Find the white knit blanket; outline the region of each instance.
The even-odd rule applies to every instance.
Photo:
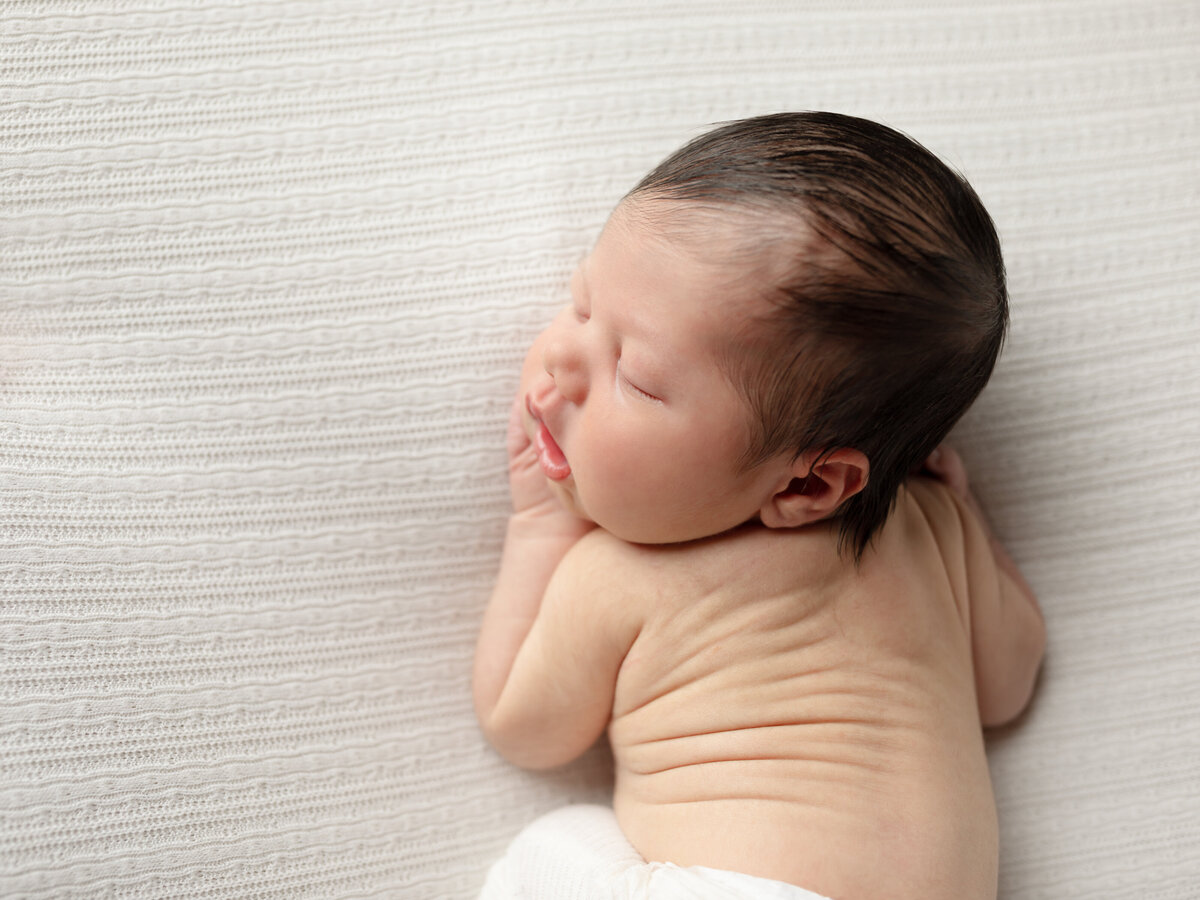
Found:
[[[0,896],[8,898],[469,898],[522,825],[567,801],[605,801],[610,773],[604,750],[551,775],[517,772],[485,747],[470,711],[469,672],[475,634],[496,565],[507,504],[502,433],[523,347],[564,297],[567,277],[617,198],[663,155],[716,121],[783,109],[825,108],[876,118],[911,133],[968,175],[995,216],[1007,251],[1015,324],[994,381],[957,434],[981,496],[1046,607],[1051,643],[1041,691],[1027,721],[990,744],[1003,831],[1003,898],[1131,897],[1182,900],[1200,891],[1200,297],[1200,7],[1192,0],[665,2],[410,0],[11,0],[0,5]]]

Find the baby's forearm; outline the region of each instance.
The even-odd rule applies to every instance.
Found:
[[[1011,556],[992,530],[988,518],[970,488],[965,467],[959,454],[950,446],[942,444],[926,459],[920,471],[939,480],[963,501],[977,520],[988,540],[996,564],[1021,592],[1025,596],[1039,621],[1042,615],[1036,596]]]
[[[574,544],[595,525],[570,515],[516,513],[509,520],[497,582],[484,617],[475,657],[473,686],[476,714],[485,729],[505,685],[515,659],[537,616],[547,587],[559,563]]]
[[[997,565],[1013,582],[1029,602],[1037,617],[1041,620],[1042,614],[1035,594],[1009,553],[995,534],[985,513],[972,492],[967,491],[964,498],[968,507],[978,520],[987,538]]]

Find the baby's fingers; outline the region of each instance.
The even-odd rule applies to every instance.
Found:
[[[506,444],[509,460],[514,459],[531,447],[532,442],[524,427],[523,413],[524,409],[524,397],[518,393],[511,407],[506,437]]]
[[[939,479],[953,490],[961,495],[965,495],[968,490],[968,478],[964,463],[956,450],[947,444],[943,443],[936,448],[923,463],[923,471]]]
[[[539,462],[537,450],[525,428],[524,395],[518,395],[512,406],[507,432],[507,440],[509,483],[514,512],[520,513],[538,509],[562,510],[560,503],[551,490],[546,477]]]

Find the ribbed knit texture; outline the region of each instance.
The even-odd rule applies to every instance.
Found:
[[[991,747],[1003,832],[1002,897],[1193,898],[1200,883],[1200,325],[1200,8],[1193,2],[692,2],[256,0],[11,0],[0,5],[0,895],[9,898],[471,898],[510,837],[538,814],[568,801],[605,799],[610,771],[602,751],[556,774],[524,774],[499,761],[476,732],[468,686],[474,638],[495,570],[508,503],[502,431],[524,347],[565,296],[567,277],[620,195],[663,155],[713,122],[781,109],[826,108],[877,118],[914,135],[970,177],[999,223],[1010,271],[1014,327],[995,379],[958,434],[980,495],[1043,599],[1051,652],[1032,715]]]

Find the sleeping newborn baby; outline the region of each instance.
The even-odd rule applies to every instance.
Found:
[[[1044,628],[1035,597],[983,521],[957,454],[939,444],[988,381],[1005,334],[1007,306],[1002,259],[990,217],[966,182],[911,139],[876,123],[829,113],[773,115],[735,122],[700,137],[667,159],[620,202],[570,284],[572,301],[536,340],[525,361],[508,436],[513,504],[500,570],[479,638],[473,682],[478,718],[489,741],[512,763],[549,768],[576,758],[607,730],[617,768],[613,809],[568,806],[529,826],[489,875],[484,897],[741,897],[969,900],[997,895],[998,830],[981,729],[1016,718],[1030,697],[1044,647]]]

